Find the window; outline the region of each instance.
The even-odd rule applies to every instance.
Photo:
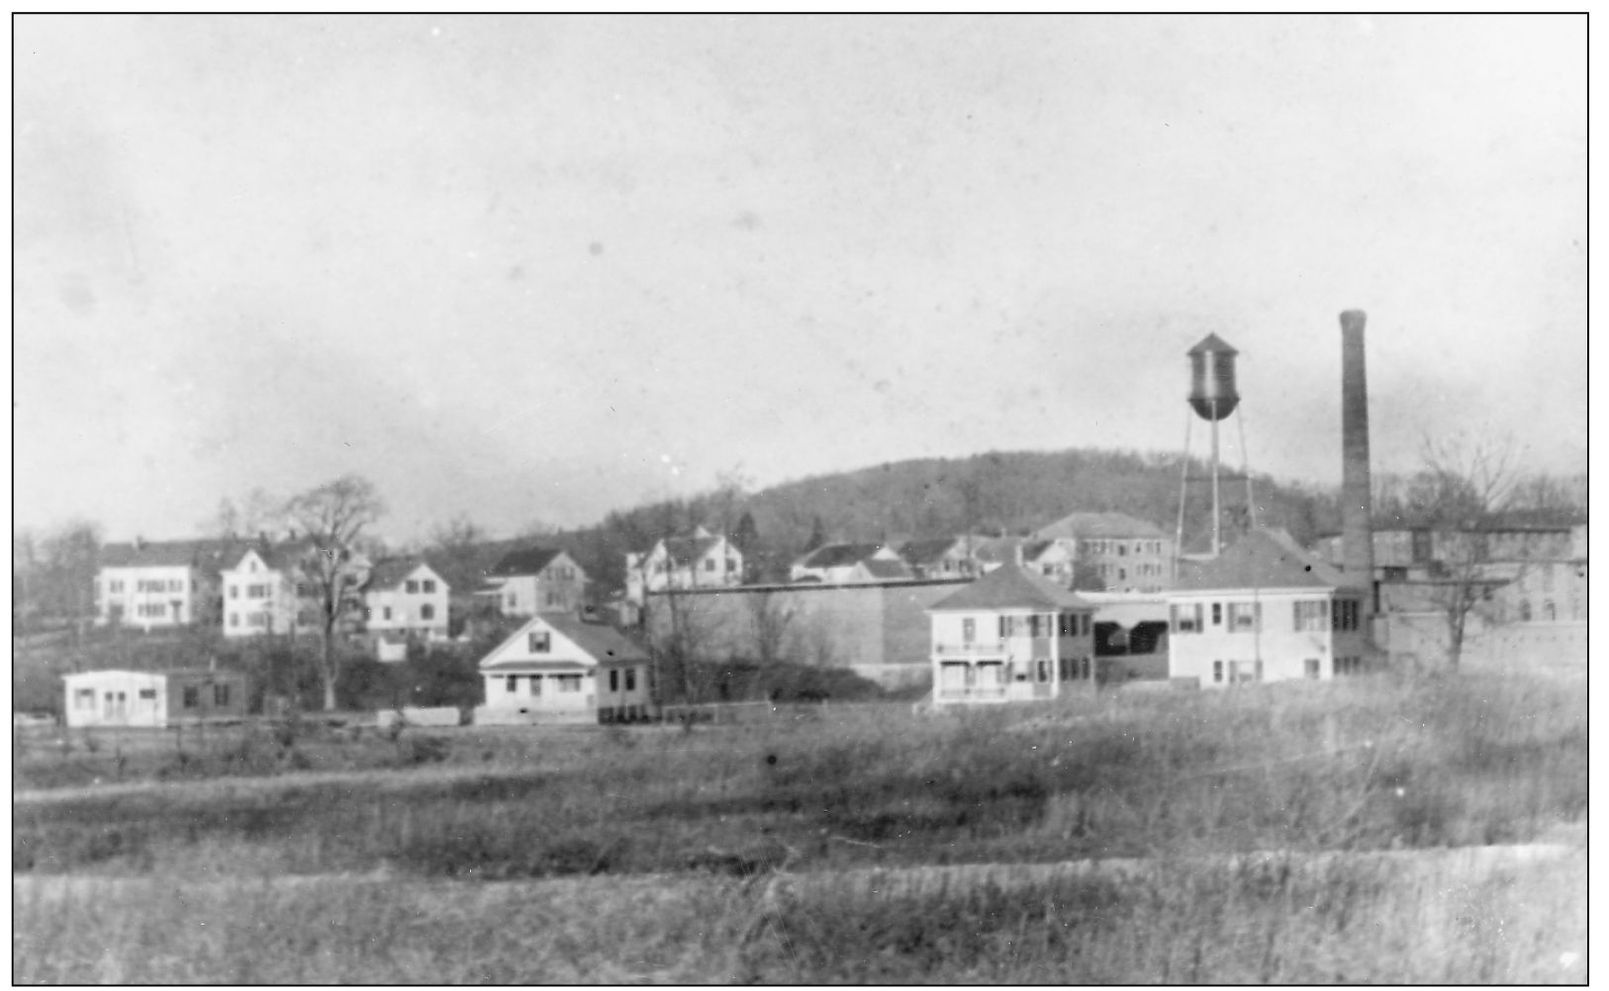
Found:
[[[229,612],[229,625],[232,627],[239,627],[240,614],[233,612]]]
[[[1058,637],[1065,637],[1076,636],[1077,622],[1077,614],[1063,613],[1058,615]]]
[[[1193,633],[1202,632],[1202,607],[1200,603],[1176,604],[1171,607],[1172,621],[1172,628],[1175,633]]]
[[[529,679],[528,692],[531,697],[539,697],[541,693],[541,675],[532,675]]]
[[[549,590],[546,594],[546,604],[550,607],[558,607],[564,605],[563,596],[558,591]]]
[[[427,603],[420,606],[420,618],[423,620],[434,620],[434,605]]]
[[[731,558],[726,558],[726,571],[729,573],[737,571],[737,564],[735,559]]]
[[[505,678],[505,691],[509,694],[513,694],[517,692],[517,684],[518,680],[517,676],[510,675]]]
[[[535,631],[528,634],[528,653],[549,653],[551,649],[551,632],[545,631]]]
[[[1222,683],[1223,679],[1223,661],[1216,659],[1213,663],[1213,683]]]
[[[1252,632],[1260,627],[1260,603],[1240,603],[1229,603],[1229,627],[1232,632]]]
[[[581,687],[581,676],[578,674],[561,674],[554,676],[558,682],[557,689],[560,693],[575,693],[580,691]]]
[[[213,686],[214,706],[227,706],[229,702],[230,693],[228,684],[216,684]]]
[[[517,596],[513,593],[509,593],[506,598],[506,608],[512,610],[516,608],[517,602]]]
[[[120,580],[109,581],[109,590],[113,593],[122,593],[124,590],[124,582]]]
[[[1529,600],[1521,600],[1519,604],[1519,615],[1521,621],[1530,621],[1532,618],[1532,610]]]
[[[629,668],[625,670],[625,691],[634,691],[636,687],[636,668]]]
[[[392,619],[393,611],[392,606],[384,606],[382,609],[382,621],[389,621]]]
[[[1328,617],[1328,603],[1324,600],[1312,600],[1293,602],[1293,626],[1296,631],[1321,631],[1326,628]]]
[[[161,617],[166,615],[166,605],[159,603],[143,603],[138,605],[137,610],[137,614],[142,617]]]
[[[1545,601],[1543,607],[1543,620],[1551,622],[1556,620],[1556,611],[1555,604],[1551,601]]]
[[[94,689],[77,689],[74,694],[75,706],[81,709],[88,708],[93,709],[95,701],[95,693]]]
[[[1306,678],[1315,680],[1320,678],[1320,661],[1316,658],[1309,658],[1304,660],[1304,672]]]
[[[1354,631],[1358,629],[1359,615],[1359,601],[1350,599],[1339,599],[1335,601],[1335,606],[1332,616],[1332,628],[1337,631]]]
[[[435,580],[430,579],[426,579],[421,582],[422,592],[426,594],[433,594],[436,590],[436,584]]]
[[[619,674],[618,670],[611,669],[609,673],[609,691],[614,692],[619,690]]]
[[[1117,548],[1118,556],[1126,556],[1127,552],[1127,545],[1120,543]]]
[[[1037,661],[1037,681],[1040,683],[1047,683],[1050,679],[1049,661],[1046,659],[1041,659]]]
[[[238,599],[239,587],[232,584],[228,588],[228,594],[230,599]]]
[[[706,572],[713,572],[716,566],[716,562],[712,557],[704,561]]]
[[[962,619],[962,639],[963,643],[970,644],[976,641],[976,619],[969,617]]]
[[[419,590],[419,584],[417,580],[408,579],[404,583],[404,590],[405,594],[417,594]]]
[[[263,627],[267,625],[268,618],[268,614],[260,612],[254,612],[247,615],[247,621],[249,626],[258,627]]]
[[[155,700],[157,697],[157,690],[150,688],[138,690],[138,697],[142,700]]]
[[[200,694],[198,686],[187,686],[183,688],[182,697],[182,704],[184,709],[193,709],[199,706],[199,702]]]
[[[1222,604],[1215,602],[1211,604],[1211,617],[1212,625],[1217,626],[1222,624]]]

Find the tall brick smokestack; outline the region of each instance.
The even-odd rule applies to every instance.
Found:
[[[1365,610],[1372,615],[1375,611],[1373,574],[1369,433],[1364,338],[1366,315],[1362,310],[1348,310],[1340,314],[1342,333],[1342,427],[1343,471],[1342,488],[1343,562],[1345,577],[1349,584],[1372,591],[1365,601]]]

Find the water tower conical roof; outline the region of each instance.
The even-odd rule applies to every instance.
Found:
[[[1239,352],[1215,333],[1209,334],[1186,353],[1191,355],[1208,352],[1235,355]]]

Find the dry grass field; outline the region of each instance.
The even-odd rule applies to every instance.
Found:
[[[180,759],[170,736],[98,742],[94,752],[37,742],[18,752],[13,832],[15,981],[174,983],[771,981],[776,982],[1467,982],[1573,982],[1586,978],[1585,824],[1587,783],[1585,680],[1475,673],[1428,679],[1373,678],[1215,693],[1118,693],[1078,704],[923,717],[899,706],[795,710],[733,726],[406,731],[397,740],[303,729],[288,739],[259,728],[216,734]],[[1544,843],[1553,855],[1530,861],[1456,859],[1447,848]],[[1098,860],[1091,870],[945,867],[1066,863]]]

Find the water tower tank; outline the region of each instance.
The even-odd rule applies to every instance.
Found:
[[[1235,357],[1238,352],[1215,334],[1210,334],[1188,351],[1192,368],[1192,385],[1189,401],[1195,412],[1202,418],[1209,421],[1222,420],[1234,412],[1239,400],[1235,378]]]

